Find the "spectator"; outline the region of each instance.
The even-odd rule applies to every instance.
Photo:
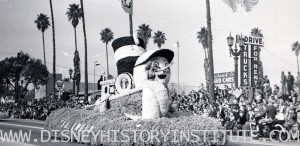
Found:
[[[293,89],[294,79],[293,74],[292,76],[290,71],[288,72],[287,81],[287,85],[288,95],[291,95],[291,90]]]
[[[266,74],[263,79],[263,84],[270,84],[270,82]]]
[[[266,113],[267,113],[267,116],[273,120],[275,119],[276,113],[277,113],[276,108],[273,104],[273,101],[269,101]]]

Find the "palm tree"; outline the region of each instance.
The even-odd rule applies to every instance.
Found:
[[[70,20],[74,28],[75,40],[75,50],[77,50],[77,43],[76,28],[79,22],[79,21],[82,17],[82,9],[79,8],[79,5],[74,3],[75,4],[70,4],[67,12],[66,12],[69,22]]]
[[[137,27],[140,29],[137,30],[138,34],[137,32],[138,37],[142,38],[145,44],[145,49],[146,49],[148,42],[151,37],[151,33],[152,29],[148,26],[150,25],[143,24]]]
[[[46,67],[46,62],[45,47],[44,36],[44,32],[50,25],[49,18],[46,14],[40,13],[37,17],[37,19],[33,22],[36,23],[38,30],[40,30],[42,32],[43,46],[43,52],[44,60],[44,64]]]
[[[66,13],[67,16],[69,21],[71,21],[72,25],[74,29],[75,43],[75,49],[74,62],[75,75],[77,88],[77,94],[78,96],[80,80],[81,76],[80,71],[80,62],[79,53],[77,49],[77,39],[76,28],[79,23],[79,21],[82,17],[82,10],[83,9],[79,8],[79,5],[74,3],[75,4],[70,4],[67,12]]]
[[[109,71],[108,58],[108,51],[107,47],[108,43],[109,42],[114,39],[114,35],[113,37],[114,33],[110,30],[112,29],[106,28],[102,30],[100,34],[101,37],[101,41],[106,44],[106,53],[107,69],[107,76],[109,75]]]
[[[208,73],[209,81],[208,79],[209,85],[209,102],[211,103],[215,102],[214,85],[214,68],[213,57],[212,40],[211,22],[210,5],[210,0],[206,0],[206,5],[207,23],[207,34],[208,52]]]
[[[153,37],[154,41],[154,44],[158,44],[156,45],[160,48],[158,49],[161,49],[161,45],[165,43],[165,40],[167,40],[165,36],[165,32],[164,34],[162,31],[159,31],[155,32]]]
[[[300,45],[298,41],[297,41],[293,43],[292,46],[292,51],[294,51],[297,58],[297,64],[298,74],[299,72],[299,66],[298,57],[300,49]]]
[[[53,85],[52,83],[53,89],[53,95],[55,95],[55,90],[56,74],[56,67],[55,69],[56,65],[56,56],[55,41],[55,33],[54,20],[53,9],[52,4],[52,0],[49,0],[50,4],[51,15],[52,25],[52,31],[53,47]]]
[[[203,26],[199,32],[197,32],[197,36],[198,42],[202,44],[205,54],[204,64],[205,76],[206,84],[207,86],[209,82],[208,81],[208,71],[207,73],[208,67],[208,60],[206,51],[208,47],[207,36],[207,29],[204,27]]]
[[[263,37],[263,35],[260,29],[258,27],[256,28],[251,29],[250,35],[252,36],[259,37]]]
[[[84,37],[85,53],[85,61],[84,59],[85,65],[85,91],[84,100],[87,101],[88,99],[88,69],[87,65],[88,67],[87,58],[87,40],[86,35],[85,22],[84,11],[83,0],[80,0],[82,13],[82,17],[83,29]]]

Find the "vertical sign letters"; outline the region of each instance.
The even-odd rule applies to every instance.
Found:
[[[241,86],[249,86],[249,75],[248,77],[249,73],[248,75],[249,65],[248,60],[249,56],[248,49],[249,51],[248,46],[250,45],[245,45],[243,49],[241,50],[240,59],[240,69],[241,77],[240,75],[241,79]]]
[[[259,51],[260,47],[259,45],[251,45],[251,57],[252,61],[251,66],[251,83],[252,87],[257,87],[258,85],[259,78],[258,74],[259,70],[258,71],[259,67],[258,60],[259,55]]]
[[[240,59],[240,70],[241,76],[240,74],[241,80],[241,86],[248,86],[257,87],[259,79],[259,74],[258,76],[259,68],[259,51],[263,45],[264,44],[262,38],[260,37],[254,37],[244,36],[245,44],[244,48],[241,50]],[[236,35],[236,43],[238,43],[241,36],[240,35]],[[249,54],[249,50],[250,52],[250,57]]]

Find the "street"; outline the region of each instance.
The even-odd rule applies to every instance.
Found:
[[[54,139],[48,140],[48,136],[45,132],[43,135],[43,140],[47,142],[41,142],[42,138],[41,139],[42,133],[41,129],[42,131],[44,128],[44,121],[31,120],[17,119],[8,119],[4,120],[0,120],[0,145],[3,146],[50,146],[54,145],[67,146],[81,146],[85,144],[80,144],[72,142],[56,142]],[[3,135],[10,132],[11,130],[14,135],[15,133],[19,134],[21,130],[23,135],[25,133],[29,134],[30,132],[30,137],[29,141],[25,140],[24,142],[20,141],[13,141],[15,142],[4,140],[8,139]]]
[[[228,138],[228,140],[227,145],[230,146],[254,146],[252,145],[259,146],[298,146],[300,145],[300,141],[294,140],[290,142],[274,142],[269,139],[263,139],[261,138],[257,140],[249,137],[242,137],[232,136],[232,138]]]
[[[50,146],[54,145],[67,146],[82,146],[86,144],[80,144],[73,142],[56,142],[61,140],[59,140],[55,141],[54,139],[48,140],[48,136],[47,134],[43,134],[43,138],[41,138],[44,125],[44,121],[33,120],[15,119],[7,119],[3,120],[0,120],[0,145],[3,146],[12,146],[10,145],[17,146]],[[227,145],[232,146],[248,146],[252,145],[265,146],[296,146],[300,145],[300,142],[296,140],[289,142],[273,142],[269,139],[262,139],[256,140],[252,139],[249,137],[240,137],[232,136],[232,138],[228,138],[228,142]],[[3,141],[5,139],[4,137],[4,133],[8,133],[10,131],[19,133],[20,129],[24,135],[24,133],[29,133],[31,130],[30,138],[29,142],[25,140],[25,142],[19,141],[12,142],[7,140]],[[47,142],[41,142],[42,139]]]

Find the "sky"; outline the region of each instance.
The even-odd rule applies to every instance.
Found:
[[[280,79],[281,71],[291,71],[294,76],[296,76],[297,70],[297,65],[295,53],[291,51],[291,44],[296,41],[300,41],[300,14],[299,12],[300,0],[260,0],[258,4],[253,8],[251,12],[246,12],[243,7],[239,7],[237,12],[233,12],[222,0],[211,0],[211,9],[213,45],[214,69],[216,73],[234,71],[234,65],[233,58],[229,56],[229,49],[226,39],[230,33],[234,35],[238,34],[249,35],[252,28],[257,27],[262,30],[264,37],[264,46],[261,52],[261,59],[263,63],[264,73],[269,77],[271,84],[280,84]],[[177,82],[178,73],[178,50],[174,45],[178,40],[180,44],[179,51],[179,76],[181,85],[190,86],[198,86],[205,81],[203,64],[204,56],[203,46],[197,40],[197,32],[202,27],[206,27],[206,9],[205,0],[134,0],[133,9],[133,29],[135,34],[139,25],[144,23],[149,25],[153,31],[152,35],[159,30],[164,32],[167,38],[166,43],[161,47],[173,50],[175,54],[174,60],[174,64],[171,68],[172,72],[171,82]],[[33,57],[43,59],[42,38],[42,34],[36,27],[34,21],[39,13],[43,13],[51,17],[50,11],[49,0],[0,0],[0,60],[10,56],[16,56],[17,52],[22,51],[28,53]],[[123,11],[120,0],[84,0],[84,6],[87,36],[88,52],[88,64],[89,82],[93,82],[94,72],[94,62],[96,61],[102,65],[95,67],[96,79],[106,68],[105,44],[100,41],[100,33],[102,29],[109,28],[114,32],[114,39],[129,35],[129,19],[128,14]],[[62,73],[64,77],[69,77],[68,72],[69,68],[73,68],[73,56],[75,48],[73,27],[67,18],[66,12],[69,5],[75,3],[80,5],[80,0],[52,0],[55,23],[57,73]],[[52,72],[53,53],[52,42],[52,31],[51,27],[45,31],[46,58],[48,70]],[[82,78],[84,82],[84,42],[82,26],[82,21],[77,27],[77,36],[78,48],[81,60]],[[112,47],[110,42],[108,46],[109,71],[116,77],[117,71],[116,64]],[[154,49],[159,48],[153,42],[151,38],[146,49]]]

